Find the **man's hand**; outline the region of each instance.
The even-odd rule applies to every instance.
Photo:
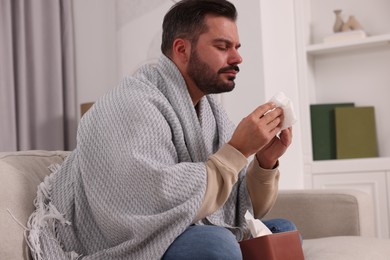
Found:
[[[291,144],[292,136],[292,132],[291,128],[283,130],[278,138],[277,134],[281,131],[280,125],[283,119],[283,109],[275,107],[275,104],[271,103],[267,103],[257,108],[240,122],[235,131],[229,143],[231,145],[241,152],[244,156],[248,157],[254,153],[258,159],[260,166],[266,169],[273,168],[281,155],[283,155],[287,148]]]
[[[265,169],[270,169],[274,168],[278,160],[285,152],[291,143],[292,141],[292,127],[282,130],[279,136],[275,136],[265,147],[256,153],[256,157],[258,161],[260,166]]]

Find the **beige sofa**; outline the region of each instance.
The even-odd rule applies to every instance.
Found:
[[[281,191],[276,204],[272,211],[268,214],[266,218],[283,217],[293,220],[297,225],[303,237],[303,247],[306,260],[339,260],[357,260],[361,259],[390,260],[390,240],[374,238],[373,211],[368,197],[365,193],[354,191],[298,190],[300,191]],[[0,244],[0,259],[31,259],[24,238],[24,227],[29,216],[34,209],[33,204],[37,186],[49,172],[48,166],[55,163],[61,163],[68,153],[63,151],[28,151],[24,152],[0,153],[0,223],[1,227]]]

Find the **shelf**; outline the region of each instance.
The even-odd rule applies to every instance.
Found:
[[[361,172],[386,171],[390,171],[390,157],[380,157],[376,158],[369,158],[347,159],[332,160],[314,161],[312,164],[312,174],[336,173]]]
[[[381,46],[390,45],[390,34],[386,34],[384,35],[371,36],[364,39],[333,43],[321,43],[307,46],[306,50],[307,54],[312,55],[317,55],[333,53],[341,51],[357,49],[369,47]]]

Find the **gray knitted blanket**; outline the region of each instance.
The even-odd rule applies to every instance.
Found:
[[[192,222],[202,202],[206,187],[207,177],[205,162],[211,154],[215,153],[231,136],[233,128],[224,111],[212,96],[206,96],[200,101],[198,115],[194,108],[183,78],[174,64],[163,55],[156,66],[144,66],[135,76],[125,78],[121,84],[99,100],[83,117],[79,126],[77,138],[77,147],[56,172],[47,177],[39,187],[35,203],[37,208],[28,223],[28,240],[34,259],[114,259],[160,259],[169,246]],[[226,203],[216,212],[196,224],[218,225],[229,228],[240,240],[249,235],[245,222],[244,214],[251,206],[245,183],[245,173],[243,169]]]

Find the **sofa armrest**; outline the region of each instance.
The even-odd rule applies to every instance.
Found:
[[[27,259],[31,259],[24,237],[24,228],[28,218],[35,208],[33,202],[36,196],[37,187],[50,172],[48,168],[51,164],[61,164],[65,158],[70,153],[63,151],[32,151],[8,152],[0,152],[0,229],[3,233],[0,237],[0,259],[11,259],[16,260]]]
[[[285,218],[294,222],[301,233],[303,238],[307,239],[334,236],[375,236],[374,219],[374,213],[372,203],[369,195],[361,191],[353,190],[285,190],[280,191],[276,202],[271,211],[266,215],[264,219],[279,218]]]

